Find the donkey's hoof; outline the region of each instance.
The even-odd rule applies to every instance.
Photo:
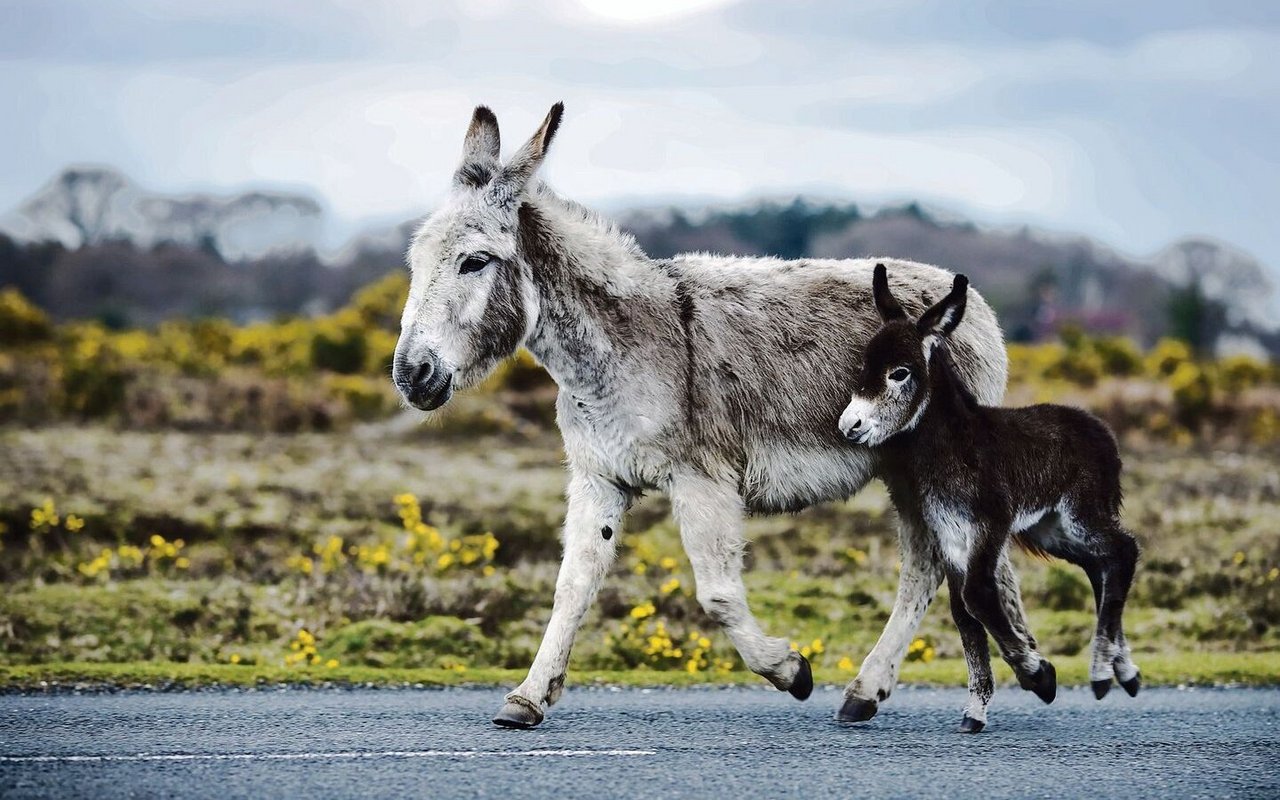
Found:
[[[1130,697],[1136,697],[1140,688],[1140,673],[1135,673],[1130,679],[1120,682],[1121,687],[1125,690]]]
[[[975,734],[984,730],[985,726],[985,722],[973,718],[966,715],[963,717],[959,727],[959,732],[969,734]]]
[[[535,704],[522,697],[515,696],[507,700],[503,707],[492,720],[495,725],[506,728],[523,729],[529,729],[535,727],[543,721],[544,715],[540,708]]]
[[[1096,699],[1101,700],[1107,695],[1111,687],[1112,683],[1111,679],[1095,680],[1091,681],[1091,686]]]
[[[810,696],[814,687],[811,665],[804,656],[800,655],[800,666],[794,679],[788,690],[791,695],[799,700],[804,701]]]
[[[1031,691],[1046,704],[1051,704],[1056,697],[1056,668],[1047,660],[1042,659],[1037,670],[1027,675],[1018,675],[1018,681],[1021,688]]]
[[[843,723],[854,723],[868,721],[877,714],[879,704],[873,700],[852,697],[846,699],[836,715],[837,721]]]

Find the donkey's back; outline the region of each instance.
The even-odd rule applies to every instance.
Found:
[[[885,259],[817,260],[792,261],[687,255],[671,262],[680,285],[682,316],[688,347],[686,426],[692,453],[705,462],[709,455],[739,476],[742,497],[753,511],[795,510],[825,500],[846,498],[860,489],[873,473],[870,451],[847,443],[836,424],[852,390],[852,380],[860,371],[863,351],[880,324],[872,296],[872,267]],[[982,402],[995,405],[1003,398],[1008,360],[992,309],[975,292],[971,298],[969,322],[952,344],[959,377]],[[904,287],[902,304],[917,314],[948,293],[953,274],[936,267],[905,261],[888,261]]]

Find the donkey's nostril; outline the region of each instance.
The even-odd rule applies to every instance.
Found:
[[[429,362],[423,362],[412,368],[409,375],[410,385],[416,387],[421,386],[430,380],[434,372],[434,365]]]
[[[861,428],[862,424],[862,420],[858,419],[849,426],[849,430],[855,431]]]

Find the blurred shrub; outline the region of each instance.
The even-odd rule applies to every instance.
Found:
[[[48,339],[53,331],[47,315],[28,301],[16,288],[7,287],[0,290],[0,341],[10,344],[20,344]]]
[[[69,419],[110,421],[126,427],[267,431],[329,430],[394,414],[401,405],[388,377],[409,280],[395,273],[360,290],[346,307],[326,316],[236,325],[225,319],[172,320],[152,330],[111,330],[97,322],[77,322],[56,326],[12,288],[0,293],[0,421],[40,424]],[[1130,433],[1180,444],[1202,437],[1263,444],[1280,440],[1280,368],[1246,356],[1203,361],[1184,342],[1164,338],[1145,354],[1131,341],[1117,336],[1093,337],[1069,325],[1058,342],[1008,345],[1011,402],[1067,402],[1093,409],[1122,435]],[[426,429],[430,434],[465,437],[481,435],[527,436],[554,426],[555,383],[529,352],[523,350],[500,365],[478,390],[462,395]]]
[[[1092,589],[1083,573],[1077,568],[1056,562],[1051,562],[1046,572],[1043,599],[1045,607],[1059,611],[1088,610],[1092,605]]]

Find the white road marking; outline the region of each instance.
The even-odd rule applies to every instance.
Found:
[[[0,763],[68,763],[91,762],[176,762],[199,761],[278,761],[395,758],[425,758],[438,757],[461,758],[490,757],[633,757],[655,755],[654,750],[591,750],[549,749],[516,751],[494,750],[458,750],[314,752],[310,753],[233,753],[191,754],[156,754],[146,753],[115,755],[50,755],[0,756]]]

